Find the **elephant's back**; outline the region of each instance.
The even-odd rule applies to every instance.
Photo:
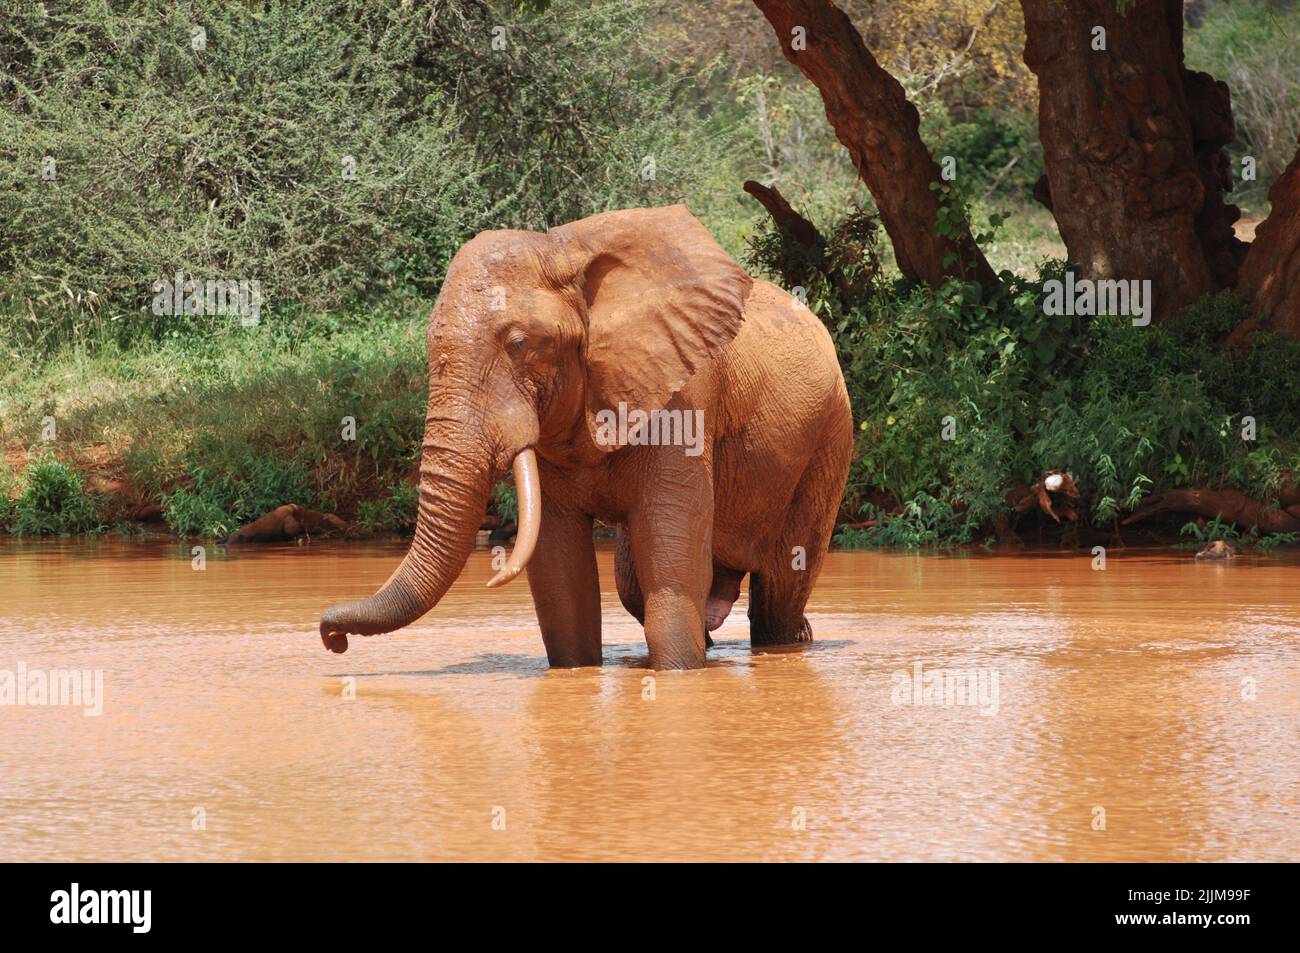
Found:
[[[745,318],[735,339],[727,347],[722,369],[726,380],[723,390],[732,426],[745,426],[767,409],[792,421],[813,420],[848,409],[847,393],[830,334],[814,313],[781,288],[767,281],[755,281],[746,303]]]

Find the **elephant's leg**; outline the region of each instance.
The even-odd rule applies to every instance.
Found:
[[[663,453],[650,468],[646,491],[629,514],[628,529],[636,575],[644,596],[646,637],[653,669],[699,668],[705,664],[705,608],[712,577],[712,479],[707,462],[687,458],[665,463]]]
[[[750,576],[749,614],[752,646],[769,646],[811,641],[813,632],[803,613],[829,546],[848,461],[848,450],[839,448],[839,440],[827,444],[810,463],[796,488],[786,515],[786,525],[772,554],[763,568]]]
[[[620,525],[616,532],[616,544],[614,560],[617,589],[622,605],[641,625],[645,626],[645,602],[636,573],[631,544],[625,527]],[[726,583],[722,591],[717,591],[719,583],[718,571],[721,567],[714,565],[714,591],[710,592],[706,610],[706,617],[711,619],[713,614],[719,614],[719,622],[715,625],[706,623],[705,642],[706,648],[713,647],[714,643],[708,632],[718,627],[725,618],[738,595],[741,576],[737,575],[734,582],[735,590],[723,608],[720,601],[715,607],[715,593],[719,600],[725,598]]]
[[[616,586],[622,605],[640,624],[645,625],[645,604],[633,561],[631,543],[625,526],[621,525],[617,528],[614,563]]]
[[[549,662],[552,667],[600,666],[602,662],[600,588],[592,534],[592,522],[590,516],[556,507],[543,497],[541,526],[536,550],[527,567],[528,579]]]

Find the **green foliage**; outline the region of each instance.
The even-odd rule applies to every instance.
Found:
[[[1202,546],[1217,541],[1237,542],[1242,535],[1234,523],[1225,523],[1216,517],[1202,526],[1194,521],[1186,523],[1180,530],[1180,535],[1190,536],[1194,539],[1192,545]]]
[[[731,137],[725,124],[706,125],[689,103],[698,86],[708,80],[708,70],[686,69],[666,54],[653,23],[662,13],[661,5],[651,0],[597,0],[591,3],[527,4],[518,16],[496,4],[415,4],[429,23],[429,44],[420,63],[434,89],[456,91],[455,114],[463,141],[475,157],[481,183],[493,202],[489,213],[497,223],[537,230],[613,208],[662,204],[681,199],[686,189],[725,161]],[[491,43],[495,27],[503,27],[504,49]]]
[[[834,331],[860,432],[848,490],[850,504],[866,518],[881,518],[882,526],[845,535],[841,541],[862,545],[925,545],[978,540],[1005,507],[1003,493],[1013,485],[1034,483],[1048,468],[1068,469],[1084,496],[1084,516],[1096,526],[1108,526],[1152,492],[1184,485],[1232,486],[1264,499],[1300,468],[1300,393],[1278,382],[1300,380],[1300,341],[1263,336],[1245,353],[1218,348],[1217,342],[1246,315],[1241,301],[1227,293],[1202,300],[1179,322],[1140,328],[1124,317],[1083,318],[1045,315],[1041,310],[1042,280],[1062,276],[1059,264],[1050,266],[1032,283],[1004,274],[1004,289],[987,298],[976,285],[952,282],[935,293],[901,284],[868,300]],[[1257,441],[1243,440],[1245,415],[1257,420]],[[946,417],[952,437],[944,440]]]
[[[1238,185],[1239,199],[1252,205],[1263,204],[1268,188],[1295,154],[1297,139],[1300,135],[1300,58],[1295,53],[1300,40],[1300,6],[1268,0],[1234,0],[1230,3],[1217,1],[1206,4],[1197,27],[1187,31],[1185,41],[1187,68],[1204,71],[1229,85],[1238,141],[1228,146],[1234,183]],[[1258,178],[1254,183],[1243,181],[1241,157],[1251,156],[1258,162]]]
[[[203,452],[201,443],[187,469],[190,486],[182,486],[163,496],[164,519],[176,534],[215,537],[227,535],[240,525],[257,518],[286,503],[314,504],[315,496],[311,488],[311,478],[301,454],[292,456],[261,455],[247,446],[237,455],[216,455]]]
[[[900,512],[891,516],[871,504],[864,505],[861,511],[864,518],[877,520],[877,526],[846,529],[836,537],[836,543],[849,548],[910,548],[938,546],[955,542],[968,542],[973,525],[968,521],[963,520],[953,506],[947,488],[943,488],[937,498],[921,490],[903,505]]]
[[[504,520],[518,522],[518,510],[517,491],[513,483],[503,481],[494,488],[492,494],[492,506],[496,513]]]
[[[238,525],[218,502],[202,493],[179,487],[162,497],[164,519],[172,531],[182,536],[195,536],[205,538],[223,538],[233,532]]]
[[[477,231],[491,227],[543,228],[609,208],[672,203],[729,160],[727,128],[674,103],[697,80],[649,46],[654,3],[610,0],[588,4],[446,4],[430,0],[312,0],[248,5],[202,0],[180,5],[148,0],[137,4],[96,4],[87,10],[30,4],[0,20],[0,177],[14,186],[0,192],[0,341],[44,355],[66,341],[121,344],[238,331],[238,317],[155,315],[156,279],[258,280],[264,305],[261,321],[294,323],[402,294],[433,298],[454,250]],[[55,162],[53,178],[42,177],[47,155]],[[203,25],[202,49],[195,49],[195,23]]]
[[[1300,538],[1300,533],[1289,532],[1285,533],[1268,534],[1253,540],[1252,547],[1266,553],[1270,552],[1278,546],[1295,544]]]
[[[392,311],[333,315],[299,325],[280,321],[211,338],[172,338],[123,350],[108,345],[91,353],[71,349],[46,362],[0,367],[0,391],[6,399],[6,436],[17,443],[37,441],[41,416],[51,413],[58,418],[60,440],[71,444],[104,446],[122,460],[127,482],[138,497],[156,500],[181,488],[200,497],[201,507],[178,495],[172,524],[190,533],[217,534],[218,523],[229,528],[285,502],[297,502],[352,518],[357,501],[402,478],[419,454],[427,388],[423,335],[430,302],[415,299]],[[343,417],[354,417],[358,440],[344,440]]]
[[[385,532],[410,533],[414,531],[418,513],[419,487],[402,481],[398,481],[388,485],[384,496],[376,500],[362,500],[358,507],[357,522],[360,527],[369,532]]]
[[[1003,197],[1016,196],[1026,200],[1030,197],[1035,183],[1044,172],[1041,146],[1037,140],[1036,119],[1033,113],[984,107],[971,110],[927,109],[921,131],[924,141],[930,144],[937,160],[950,155],[956,159],[957,181],[966,184],[973,196],[987,195],[995,190]]]
[[[879,250],[879,223],[873,211],[857,207],[834,222],[828,234],[812,247],[803,243],[787,229],[778,228],[770,219],[760,221],[749,241],[746,263],[749,267],[768,274],[788,289],[802,289],[804,302],[828,324],[840,320],[847,309],[870,293],[882,278]]]
[[[21,483],[7,464],[0,462],[0,531],[5,530],[11,524],[16,506],[15,498],[20,491]]]
[[[407,286],[431,293],[450,254],[481,219],[487,202],[458,137],[447,92],[429,85],[413,67],[428,48],[426,5],[330,0],[250,6],[203,0],[181,6],[153,0],[142,4],[103,6],[85,14],[33,5],[0,21],[0,73],[4,74],[0,174],[16,186],[0,193],[0,299],[9,303],[11,335],[46,347],[85,333],[127,341],[140,334],[201,333],[237,318],[156,316],[151,312],[156,278],[257,279],[269,305],[331,308]],[[202,23],[205,47],[194,50],[191,30]],[[41,177],[47,155],[55,161],[54,178]],[[355,178],[343,177],[345,157],[355,159]]]
[[[959,243],[969,234],[981,249],[993,241],[999,229],[1009,216],[1005,213],[994,213],[989,216],[987,231],[977,231],[973,209],[975,188],[970,178],[959,177],[951,181],[936,181],[930,183],[930,189],[936,192],[939,205],[934,228],[934,235]],[[943,263],[945,268],[950,268],[957,263],[957,253],[949,252]]]
[[[6,507],[10,514],[10,531],[16,535],[64,535],[102,532],[103,527],[96,514],[96,502],[83,488],[81,477],[69,467],[50,457],[30,462],[23,476],[24,486],[16,500]]]
[[[744,3],[766,55],[736,70],[745,38],[710,7],[621,1],[446,3],[435,0],[313,0],[244,4],[138,2],[19,6],[0,30],[0,220],[0,384],[10,445],[31,445],[41,416],[57,416],[61,441],[108,446],[139,493],[166,500],[167,521],[180,532],[218,536],[286,501],[338,511],[378,530],[409,528],[415,491],[402,481],[419,454],[426,388],[424,324],[452,253],[484,227],[542,228],[611,208],[687,200],[722,243],[788,287],[799,285],[834,337],[860,429],[849,500],[884,522],[857,535],[873,546],[977,540],[1003,508],[1002,491],[1053,466],[1070,467],[1085,495],[1086,518],[1106,525],[1161,487],[1222,483],[1263,498],[1300,469],[1298,398],[1300,348],[1265,335],[1244,355],[1216,347],[1243,313],[1231,294],[1205,300],[1181,324],[1136,330],[1123,321],[1043,316],[1040,281],[1062,274],[1059,264],[994,294],[956,282],[935,293],[895,280],[869,199],[828,123],[818,91],[778,60],[765,22]],[[1008,197],[1024,200],[1042,169],[1033,116],[985,93],[1010,63],[1021,79],[1019,10],[974,4],[933,33],[930,5],[892,4],[875,12],[874,30],[920,110],[927,144],[958,161],[957,183],[942,183],[940,233],[960,235]],[[1213,6],[1188,38],[1188,61],[1230,82],[1242,137],[1268,177],[1291,153],[1296,134],[1292,10],[1246,1]],[[154,316],[152,281],[175,275],[260,280],[265,302],[259,327],[242,328],[236,319]],[[1036,208],[973,230],[989,258],[1025,273],[1061,249],[1049,214]],[[777,233],[735,186],[749,176],[776,182],[806,217],[824,224],[825,247],[808,249]],[[23,488],[0,475],[0,525],[12,524]],[[67,490],[58,523],[79,524],[80,493]],[[515,516],[514,490],[506,483],[493,491],[498,513]],[[1258,441],[1240,440],[1243,415],[1258,419]],[[203,23],[207,49],[192,48],[192,24]],[[342,416],[356,420],[356,441],[342,437]],[[356,178],[342,177],[344,155],[356,159]],[[54,179],[40,177],[46,155],[57,162]],[[51,525],[29,507],[24,526]],[[943,418],[953,418],[954,440],[941,439]],[[919,35],[934,55],[911,56]],[[952,51],[975,38],[969,57]]]
[[[1298,533],[1282,533],[1259,535],[1256,528],[1252,527],[1248,532],[1243,534],[1234,523],[1226,523],[1216,518],[1202,524],[1195,521],[1186,523],[1180,530],[1180,536],[1191,536],[1191,541],[1180,545],[1185,547],[1200,548],[1217,541],[1227,541],[1245,548],[1254,549],[1267,553],[1279,546],[1295,543],[1300,537]]]

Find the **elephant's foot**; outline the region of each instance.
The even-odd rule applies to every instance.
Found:
[[[813,640],[812,628],[803,612],[807,598],[806,588],[810,582],[805,574],[778,579],[775,585],[765,580],[762,574],[750,574],[749,611],[751,646],[771,646],[790,645]]]
[[[751,619],[751,646],[768,646],[791,645],[814,640],[812,630],[806,617],[801,617],[799,622],[787,625],[773,624]]]

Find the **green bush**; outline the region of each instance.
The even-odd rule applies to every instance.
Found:
[[[958,181],[969,181],[977,194],[995,191],[1002,195],[1016,195],[1028,199],[1037,180],[1044,172],[1041,146],[1037,137],[1037,119],[1035,113],[986,108],[960,110],[932,109],[925,112],[926,120],[922,128],[922,137],[931,147],[937,159],[949,156],[956,158]]]
[[[805,245],[787,230],[778,228],[771,220],[759,221],[749,240],[745,261],[748,267],[767,272],[787,289],[802,289],[801,298],[807,306],[829,324],[841,320],[844,312],[877,288],[881,280],[880,225],[873,211],[856,208],[835,220],[829,231],[814,248]]]
[[[951,283],[936,293],[898,284],[876,294],[833,326],[860,434],[847,490],[850,508],[883,524],[843,535],[841,542],[859,545],[910,545],[978,541],[1005,510],[1004,493],[1014,485],[1034,483],[1047,469],[1064,468],[1072,474],[1084,497],[1083,517],[1095,527],[1108,527],[1152,492],[1182,486],[1228,486],[1264,499],[1300,469],[1300,393],[1282,383],[1300,379],[1300,341],[1262,335],[1248,352],[1225,350],[1217,342],[1247,314],[1241,301],[1229,292],[1202,300],[1181,321],[1135,328],[1127,317],[1047,317],[1040,308],[1042,280],[1060,274],[1060,265],[1051,265],[1035,282],[1004,276],[1004,290],[988,299],[975,284]],[[1255,418],[1256,441],[1243,440],[1246,416]]]
[[[508,522],[518,522],[518,509],[517,490],[512,482],[504,481],[494,487],[492,495],[492,507],[501,518]]]
[[[259,280],[267,307],[332,308],[412,283],[431,293],[450,254],[481,219],[487,203],[458,135],[445,92],[431,87],[412,69],[429,42],[422,27],[428,11],[404,3],[374,4],[348,0],[250,6],[203,0],[181,6],[154,1],[74,13],[32,5],[0,24],[0,74],[4,74],[0,173],[16,186],[0,194],[0,300],[10,302],[12,334],[50,344],[90,330],[122,340],[177,329],[190,334],[237,319],[155,316],[153,281],[181,274],[193,278]],[[55,161],[53,179],[42,178],[46,156]],[[355,160],[355,177],[344,177],[346,157]],[[203,29],[204,48],[194,49],[195,29]]]
[[[94,4],[87,11],[32,4],[0,19],[0,177],[14,186],[0,191],[0,341],[45,353],[65,342],[203,336],[239,328],[239,318],[154,315],[154,281],[174,277],[260,281],[264,321],[294,322],[402,293],[433,299],[451,256],[464,240],[486,227],[543,228],[610,208],[672,202],[729,161],[726,132],[673,102],[695,79],[647,46],[655,5],[645,0],[556,5],[540,12],[517,12],[508,4],[445,4],[431,0],[311,0],[247,5],[201,0],[182,5],[148,0],[137,4]]]
[[[204,538],[225,538],[239,526],[220,504],[210,498],[182,487],[162,496],[164,519],[172,531],[181,536],[196,536]]]
[[[290,502],[313,507],[317,502],[308,468],[301,454],[286,456],[261,453],[247,446],[240,454],[230,455],[228,447],[223,447],[225,455],[204,453],[201,442],[187,470],[190,487],[182,486],[163,496],[164,519],[176,534],[215,537],[227,535],[239,526]]]
[[[30,462],[23,476],[24,487],[15,501],[6,507],[10,514],[10,531],[16,535],[64,535],[102,532],[103,527],[96,513],[96,502],[83,488],[81,477],[67,466],[53,459],[43,459]]]
[[[8,529],[12,521],[16,504],[15,496],[19,493],[21,484],[7,464],[0,462],[0,532]]]
[[[410,533],[414,531],[418,514],[419,487],[402,481],[397,481],[388,486],[384,496],[376,500],[364,500],[359,503],[356,522],[363,529],[370,532]]]

